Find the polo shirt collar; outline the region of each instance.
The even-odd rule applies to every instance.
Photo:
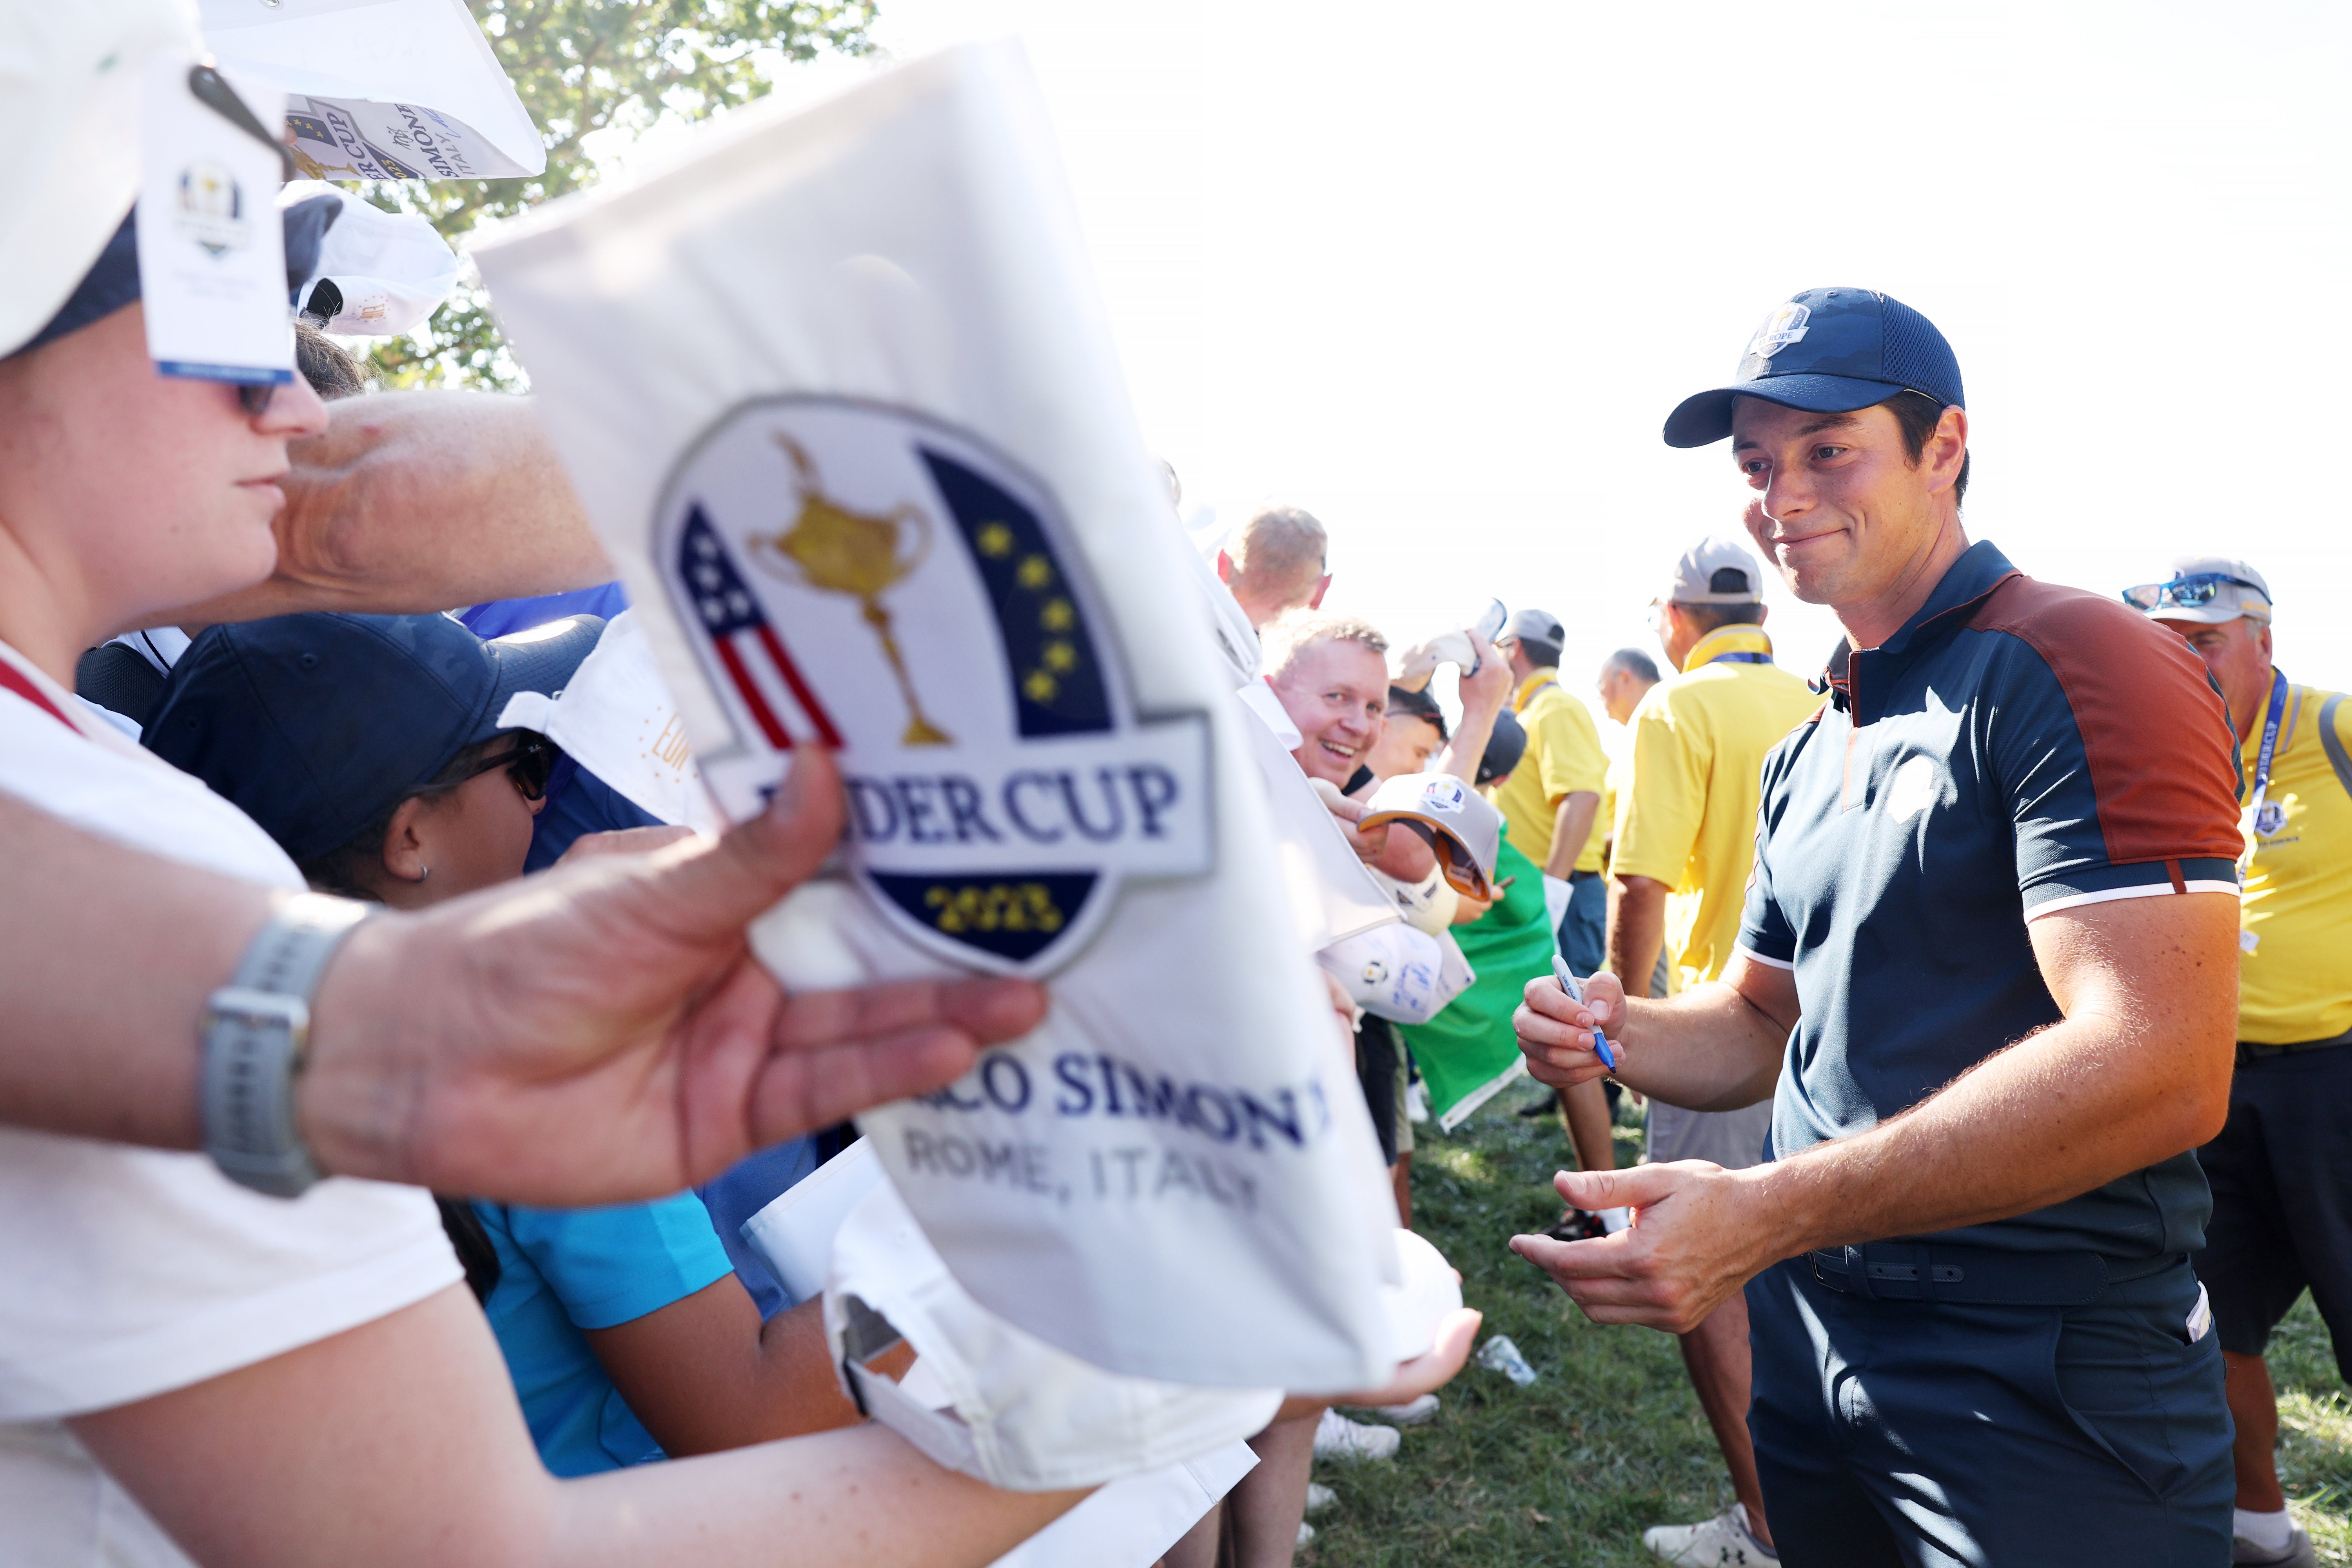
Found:
[[[1521,682],[1514,694],[1511,706],[1514,712],[1522,711],[1528,701],[1547,685],[1557,684],[1558,668],[1547,667],[1534,671]]]
[[[1853,690],[1864,670],[1881,671],[1934,646],[1960,621],[1966,612],[2018,571],[1990,541],[1980,541],[1969,546],[1948,569],[1920,609],[1895,634],[1876,648],[1854,651],[1850,657],[1846,679],[1831,681],[1835,706],[1853,711],[1855,725],[1868,725],[1874,714],[1855,709]],[[1874,682],[1870,683],[1872,694],[1884,689]]]
[[[1761,655],[1763,662],[1771,662],[1773,650],[1769,637],[1758,626],[1748,624],[1733,624],[1719,627],[1709,633],[1692,647],[1681,666],[1684,673],[1694,671],[1713,661],[1729,655]],[[1738,659],[1741,663],[1759,662],[1754,658]]]

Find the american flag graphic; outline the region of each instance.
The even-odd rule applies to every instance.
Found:
[[[836,751],[843,745],[839,732],[806,683],[698,504],[691,507],[679,542],[679,579],[688,589],[702,626],[721,666],[770,745],[786,751],[799,741],[815,740]]]

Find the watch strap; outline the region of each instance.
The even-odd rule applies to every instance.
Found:
[[[205,1150],[222,1173],[239,1184],[276,1196],[296,1197],[321,1175],[298,1130],[295,1110],[295,1080],[308,1053],[310,1000],[332,954],[354,927],[376,910],[369,903],[305,892],[282,901],[248,948],[229,984],[212,993],[204,1016],[200,1110]]]

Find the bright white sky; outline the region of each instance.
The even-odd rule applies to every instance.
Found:
[[[1671,451],[1657,432],[1680,396],[1723,382],[1766,310],[1800,288],[1842,283],[1881,289],[1927,313],[1954,342],[1966,379],[1977,463],[1967,522],[2032,574],[2105,591],[2160,576],[2177,552],[2242,553],[2279,595],[2279,662],[2302,680],[2352,687],[2352,544],[2345,522],[2341,385],[2352,360],[2347,208],[2352,10],[2335,5],[2100,4],[1872,6],[1491,0],[1479,7],[1215,0],[885,0],[878,38],[901,58],[968,37],[1021,35],[1048,97],[1145,433],[1201,504],[1229,523],[1265,499],[1307,506],[1333,530],[1336,606],[1411,638],[1462,618],[1490,596],[1551,609],[1569,624],[1570,687],[1613,646],[1653,647],[1645,611],[1675,554],[1706,531],[1736,531],[1745,492],[1724,447]],[[1810,674],[1835,639],[1834,623],[1773,587],[1782,662]],[[851,80],[866,67],[835,64],[785,72],[793,93]]]

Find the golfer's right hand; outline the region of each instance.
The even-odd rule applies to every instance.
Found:
[[[1547,1085],[1561,1089],[1607,1075],[1611,1070],[1593,1050],[1592,1033],[1596,1028],[1613,1041],[1621,1040],[1626,1016],[1625,998],[1615,975],[1601,971],[1583,982],[1586,1000],[1574,1002],[1549,973],[1529,981],[1525,989],[1523,1004],[1513,1015],[1517,1041],[1527,1060],[1530,1075]]]

